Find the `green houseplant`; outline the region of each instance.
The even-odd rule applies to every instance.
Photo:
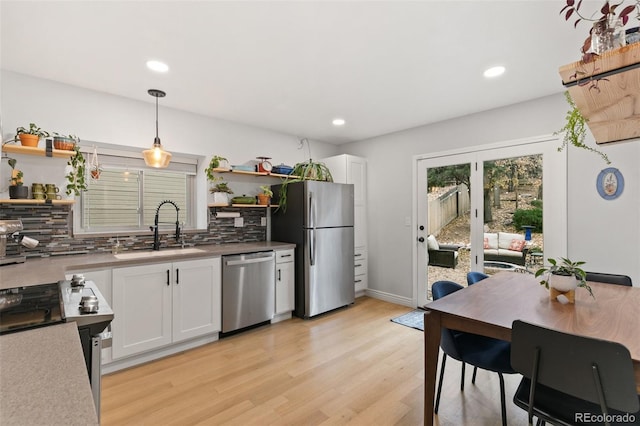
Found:
[[[8,163],[12,170],[10,180],[9,194],[11,199],[24,199],[28,198],[28,187],[23,185],[23,178],[24,176],[22,171],[15,168],[17,160],[13,158],[9,158]]]
[[[214,169],[218,168],[224,162],[228,162],[228,160],[224,157],[218,156],[216,155],[211,158],[208,168],[206,170],[207,177],[209,181],[215,182],[217,179],[216,175],[214,175]]]
[[[75,153],[68,161],[66,169],[66,177],[67,183],[65,191],[67,195],[75,194],[76,196],[80,194],[81,191],[87,191],[86,172],[86,162],[84,157],[80,150],[80,146],[76,143],[73,149]]]
[[[258,204],[261,205],[269,205],[270,201],[270,199],[273,195],[273,193],[268,185],[263,185],[261,186],[260,187],[261,191],[262,192],[257,195],[258,199]]]
[[[32,147],[37,147],[40,138],[49,137],[49,132],[46,131],[37,126],[35,123],[30,123],[28,128],[22,127],[18,127],[16,130],[16,138],[19,139],[22,145]]]
[[[572,261],[568,258],[560,257],[559,259],[549,258],[548,261],[551,266],[547,268],[545,267],[538,269],[535,274],[536,278],[544,274],[546,274],[544,278],[540,281],[540,285],[544,285],[548,290],[550,286],[556,288],[559,285],[555,282],[551,282],[554,275],[556,276],[571,277],[575,278],[576,286],[584,288],[588,291],[591,296],[595,298],[591,288],[586,281],[586,272],[580,267],[586,263],[583,261]],[[559,290],[565,290],[563,288],[559,288]]]
[[[276,211],[280,209],[286,212],[287,198],[287,188],[290,183],[300,182],[306,180],[315,180],[333,182],[333,178],[329,169],[324,163],[314,162],[311,158],[306,162],[298,163],[294,166],[291,174],[283,181],[278,194],[279,197],[278,202],[279,206]]]
[[[553,134],[556,135],[563,133],[563,139],[562,144],[557,151],[561,151],[570,145],[592,152],[600,156],[607,164],[611,163],[606,154],[584,143],[587,130],[587,121],[576,106],[568,91],[565,91],[565,97],[570,107],[569,111],[567,112],[565,126]]]

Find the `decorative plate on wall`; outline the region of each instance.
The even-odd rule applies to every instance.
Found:
[[[610,200],[618,198],[624,190],[624,178],[618,169],[614,168],[606,168],[600,172],[597,178],[597,189],[600,196],[606,200]]]

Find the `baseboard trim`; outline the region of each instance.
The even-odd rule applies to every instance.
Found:
[[[365,291],[367,296],[381,300],[391,303],[397,304],[410,307],[414,307],[412,298],[403,297],[373,289],[366,289]]]

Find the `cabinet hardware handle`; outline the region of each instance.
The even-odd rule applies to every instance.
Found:
[[[353,282],[357,283],[362,282],[362,280],[356,280]]]
[[[166,272],[167,276],[166,283],[168,287],[170,284],[170,271],[168,268]]]
[[[355,256],[353,257],[358,257],[363,255],[359,253],[357,253],[353,255]]]
[[[177,268],[176,271],[176,283],[178,286],[179,282],[179,268]]]
[[[278,281],[281,281],[281,269],[278,269]]]
[[[284,255],[279,256],[283,258],[286,257],[290,257],[293,255],[289,254],[286,254]]]
[[[361,264],[355,264],[354,267],[360,267],[363,265]]]

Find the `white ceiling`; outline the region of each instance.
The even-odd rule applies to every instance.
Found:
[[[256,2],[180,1],[4,1],[0,2],[1,26],[1,64],[4,69],[152,103],[156,100],[146,93],[152,87],[168,92],[159,105],[337,144],[358,140],[515,103],[563,91],[557,67],[579,59],[579,48],[589,29],[586,24],[575,29],[559,15],[564,0],[438,1],[260,1]],[[151,74],[144,65],[148,59],[159,59],[169,64],[170,72],[164,75]],[[505,65],[508,71],[500,79],[488,80],[481,75],[484,69],[495,64]],[[330,124],[334,117],[346,118],[347,124],[339,129]],[[598,10],[600,2],[582,8]]]

